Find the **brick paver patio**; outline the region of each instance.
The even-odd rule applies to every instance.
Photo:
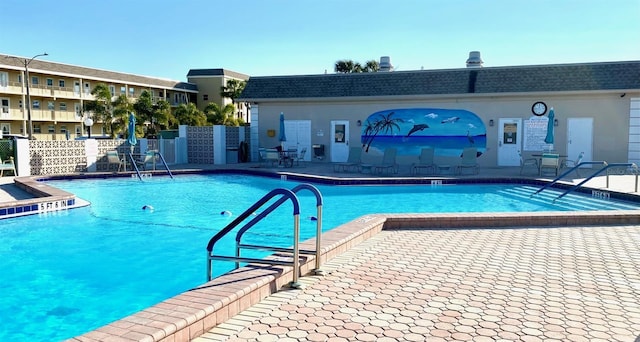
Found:
[[[195,340],[199,342],[224,340],[285,341],[471,341],[635,341],[640,334],[640,226],[617,226],[612,227],[576,227],[566,228],[403,230],[383,231],[326,264],[329,274],[323,277],[312,276],[302,278],[307,285],[304,289],[280,291]]]

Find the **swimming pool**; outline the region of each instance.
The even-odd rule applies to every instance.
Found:
[[[278,187],[293,188],[297,183],[267,178],[232,175],[177,176],[175,180],[159,177],[140,182],[134,179],[54,181],[48,183],[71,192],[93,203],[91,207],[4,220],[0,228],[0,271],[3,275],[0,288],[0,318],[11,317],[11,323],[0,326],[0,340],[57,340],[77,335],[144,308],[200,284],[205,280],[204,255],[206,244],[213,234],[234,218],[219,214],[224,210],[238,214],[269,191]],[[637,209],[638,205],[597,200],[571,195],[554,205],[550,199],[559,193],[554,191],[528,201],[530,195],[538,187],[501,185],[451,186],[423,186],[318,186],[324,197],[324,228],[328,229],[368,213],[439,212],[553,211],[583,209]],[[286,204],[279,215],[270,215],[247,239],[266,239],[285,245],[291,244],[291,210]],[[303,240],[313,235],[315,223],[308,218],[315,215],[315,200],[311,194],[301,191],[301,233]],[[153,205],[154,211],[141,210],[144,205]]]

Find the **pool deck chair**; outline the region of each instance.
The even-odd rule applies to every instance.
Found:
[[[17,176],[16,170],[15,168],[15,164],[12,157],[11,156],[9,160],[4,160],[0,159],[0,177],[4,176],[4,171],[11,171],[13,172],[13,176]]]
[[[125,161],[119,157],[118,152],[115,150],[111,150],[106,152],[107,159],[108,163],[108,169],[110,169],[112,164],[113,165],[117,165],[117,167],[118,167],[116,172],[120,172],[121,168],[125,165]]]
[[[566,159],[562,161],[561,166],[563,168],[572,168],[578,165],[582,162],[582,160],[584,157],[584,152],[581,152],[576,160],[570,160]],[[575,171],[577,176],[580,177],[579,171],[578,167]]]
[[[418,158],[418,162],[413,164],[411,168],[411,174],[416,175],[423,169],[428,173],[431,174],[435,173],[437,169],[437,165],[434,162],[434,148],[422,148],[420,156]]]
[[[546,152],[542,154],[539,170],[539,175],[541,176],[543,172],[544,169],[551,169],[553,170],[555,175],[557,176],[558,175],[558,171],[560,167],[559,158],[559,154],[555,153],[548,153]]]
[[[296,162],[294,163],[298,166],[300,166],[300,161],[304,161],[304,158],[307,151],[307,147],[303,147],[298,154],[297,152],[294,159],[293,157],[292,163],[293,162]]]
[[[477,156],[477,149],[473,147],[467,147],[469,148],[464,148],[462,154],[460,163],[457,167],[457,173],[462,174],[462,169],[470,169],[475,173],[473,174],[478,174],[479,170],[478,171]]]
[[[383,158],[380,164],[373,164],[373,171],[377,173],[383,173],[386,169],[394,173],[398,173],[398,166],[396,162],[396,158],[397,150],[396,148],[389,148],[384,150]]]
[[[538,160],[537,158],[527,158],[525,159],[522,154],[521,151],[518,151],[519,156],[520,160],[520,167],[521,167],[520,171],[520,175],[522,175],[525,168],[525,167],[530,166],[535,166],[536,170],[535,168],[536,173],[539,173],[539,169]]]
[[[352,147],[349,149],[349,153],[347,161],[342,163],[334,163],[334,172],[348,172],[352,171],[356,172],[359,171],[361,163],[362,147]]]
[[[276,149],[266,149],[265,152],[264,156],[264,160],[265,166],[268,165],[271,167],[277,166],[280,162],[280,152]]]
[[[146,171],[147,170],[146,165],[150,163],[152,164],[153,170],[155,170],[156,156],[157,151],[153,150],[149,150],[145,152],[146,153],[142,156],[141,160],[136,162],[137,167],[142,169]]]

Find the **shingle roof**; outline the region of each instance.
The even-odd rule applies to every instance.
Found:
[[[616,90],[640,89],[640,60],[627,62],[613,62],[526,66],[475,68],[365,73],[288,76],[251,77],[239,99],[246,101],[271,99],[387,96],[418,95],[472,94],[577,91]]]
[[[29,70],[37,70],[35,69],[45,70],[52,74],[71,75],[88,79],[93,79],[126,83],[143,86],[161,87],[171,89],[177,89],[193,91],[197,91],[197,87],[195,84],[184,82],[131,74],[96,69],[53,62],[44,61],[39,60],[32,60],[29,64]],[[0,55],[0,64],[24,68],[24,58],[15,56],[4,55]]]
[[[186,77],[209,76],[228,76],[244,80],[248,80],[249,76],[244,74],[220,68],[213,69],[190,69]]]

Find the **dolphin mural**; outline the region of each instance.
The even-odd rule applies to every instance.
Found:
[[[454,116],[449,118],[448,118],[441,121],[441,123],[445,124],[446,123],[453,123],[457,122],[460,118],[461,117]]]
[[[426,124],[415,124],[412,129],[408,132],[406,136],[408,137],[409,136],[413,133],[418,132],[416,131],[421,131],[430,127]]]
[[[422,108],[390,108],[371,113],[366,119],[366,125],[362,124],[361,139],[364,153],[370,153],[381,156],[386,148],[396,148],[398,156],[419,156],[422,148],[427,147],[433,148],[435,156],[454,157],[458,158],[464,148],[471,146],[475,147],[480,155],[486,152],[486,128],[482,119],[472,112],[464,109]]]

